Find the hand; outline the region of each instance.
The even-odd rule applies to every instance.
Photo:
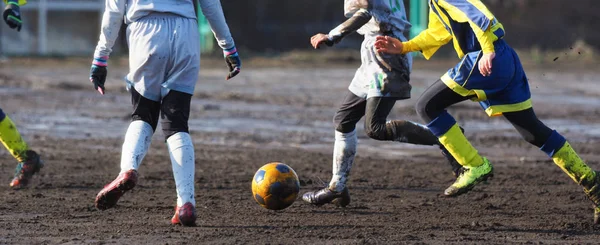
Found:
[[[325,34],[319,33],[311,37],[311,44],[314,48],[315,49],[319,49],[322,44],[325,44],[330,47],[333,46],[334,42],[331,40],[327,34]]]
[[[480,73],[484,76],[484,77],[489,76],[492,74],[492,62],[495,57],[495,53],[493,51],[492,53],[484,54],[483,55],[478,64]]]
[[[20,31],[22,27],[22,22],[20,12],[20,8],[16,2],[10,1],[9,0],[9,4],[6,7],[3,13],[3,18],[6,23],[10,28],[15,29],[18,31]]]
[[[232,48],[224,51],[225,59],[227,65],[229,69],[229,72],[226,78],[226,80],[228,80],[234,77],[240,73],[242,66],[241,60],[238,53],[236,48],[234,47]]]
[[[105,93],[105,89],[104,85],[106,80],[107,74],[107,67],[105,66],[101,66],[94,64],[91,66],[90,77],[90,81],[94,84],[94,88],[101,94],[104,95]]]
[[[402,54],[403,46],[402,42],[399,40],[395,38],[387,36],[376,36],[376,41],[374,45],[377,52],[381,53],[398,54]]]

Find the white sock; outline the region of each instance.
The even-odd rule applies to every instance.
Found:
[[[194,149],[191,137],[188,133],[180,132],[171,136],[167,139],[167,143],[170,155],[174,177],[176,185],[177,197],[177,206],[179,207],[188,202],[195,206],[194,176],[195,172],[195,164]]]
[[[121,173],[125,172],[129,170],[133,169],[137,170],[147,152],[152,140],[153,130],[151,126],[147,123],[140,120],[135,121],[131,122],[127,130],[122,148],[121,163]]]
[[[341,192],[345,188],[354,159],[356,154],[357,144],[357,139],[356,130],[349,133],[343,133],[336,131],[335,134],[335,139],[333,155],[333,170],[332,168],[333,175],[329,185],[329,188],[337,192]]]

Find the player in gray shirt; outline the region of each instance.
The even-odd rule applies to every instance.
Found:
[[[129,46],[129,72],[125,79],[131,93],[133,106],[132,121],[127,130],[122,148],[120,173],[116,179],[103,188],[97,196],[95,202],[97,208],[103,210],[113,207],[121,196],[136,185],[139,165],[147,152],[160,115],[162,128],[171,159],[177,194],[177,205],[171,223],[189,226],[195,225],[194,173],[195,169],[194,147],[189,133],[188,124],[191,98],[198,78],[200,57],[200,40],[195,9],[195,0],[106,0],[106,6],[102,21],[101,33],[95,52],[90,76],[90,80],[101,94],[105,93],[104,85],[107,73],[108,60],[123,21],[127,26],[127,39]],[[229,70],[227,80],[237,75],[241,68],[241,63],[227,24],[219,1],[209,0],[199,0],[201,10],[206,17],[224,54]]]

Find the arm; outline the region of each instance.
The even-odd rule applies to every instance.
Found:
[[[225,79],[228,80],[240,73],[242,65],[233,39],[225,19],[222,7],[220,1],[212,0],[199,0],[200,7],[210,26],[219,45],[223,50],[226,63],[229,69],[229,72]]]
[[[447,10],[448,14],[454,19],[457,20],[467,21],[474,32],[484,54],[494,53],[494,42],[499,38],[494,35],[492,28],[492,23],[495,18],[493,14],[487,9],[485,5],[478,0],[467,1],[461,0],[439,0],[439,6]]]
[[[314,48],[317,49],[322,45],[320,44],[325,44],[328,46],[332,46],[337,43],[341,41],[343,38],[357,30],[364,25],[369,22],[372,16],[366,9],[360,9],[353,13],[350,18],[329,32],[329,34],[325,34],[319,33],[311,37],[311,43]]]
[[[452,38],[450,32],[446,29],[444,25],[438,18],[436,14],[431,11],[429,13],[429,21],[428,28],[412,39],[406,42],[401,43],[402,48],[401,53],[403,54],[416,51],[421,51],[426,59],[431,58],[436,51],[442,46],[448,43]]]
[[[119,32],[124,20],[126,0],[107,0],[105,5],[105,9],[102,20],[101,27],[101,32],[99,38],[99,40],[94,53],[94,58],[105,57],[104,66],[106,66],[106,60],[110,54],[118,36]]]
[[[228,50],[234,48],[235,44],[224,16],[222,7],[220,1],[210,0],[199,0],[200,5],[202,12],[206,18],[212,30],[217,41],[219,46],[224,50]]]
[[[13,29],[17,29],[17,31],[20,31],[22,27],[22,23],[20,11],[20,6],[26,4],[26,0],[4,0],[4,1],[6,5],[5,9],[3,12],[3,18],[6,23],[9,27]]]
[[[386,36],[378,36],[375,45],[376,50],[380,52],[396,54],[404,54],[416,51],[421,51],[426,59],[430,59],[437,50],[442,46],[452,40],[452,36],[443,23],[438,18],[436,14],[431,11],[429,13],[429,21],[428,28],[412,39],[403,43],[398,39]]]
[[[372,17],[372,15],[364,8],[357,11],[347,20],[329,32],[328,37],[329,41],[327,44],[331,46],[336,43],[339,43],[343,38],[352,33],[356,31],[369,22]]]
[[[94,53],[94,58],[90,72],[90,80],[94,85],[95,89],[103,95],[105,92],[104,84],[107,76],[107,65],[108,59],[119,33],[120,28],[123,23],[125,11],[125,6],[126,0],[106,0],[105,10],[103,15],[99,40]]]
[[[495,17],[480,0],[471,0],[467,1],[461,0],[439,0],[440,7],[446,9],[451,18],[464,22],[468,22],[482,48],[483,55],[479,61],[478,65],[480,72],[483,76],[489,76],[492,72],[492,62],[495,57],[495,53],[494,42],[500,38],[495,35],[493,30],[501,28],[501,24],[494,24]]]

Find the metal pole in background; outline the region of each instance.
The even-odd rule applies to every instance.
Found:
[[[428,7],[427,0],[410,0],[410,20],[412,27],[410,33],[411,38],[414,37],[427,28],[428,11]]]
[[[203,14],[199,4],[196,4],[196,9],[198,25],[200,36],[200,47],[201,53],[209,53],[213,50],[214,46],[214,40],[213,36],[212,31],[208,22]]]
[[[48,9],[47,0],[40,0],[39,2],[38,17],[38,54],[43,55],[47,54],[47,15]]]
[[[4,43],[2,39],[3,39],[2,36],[3,38],[2,32],[4,28],[3,24],[0,28],[0,61],[2,61],[6,59],[3,49],[3,43]]]

